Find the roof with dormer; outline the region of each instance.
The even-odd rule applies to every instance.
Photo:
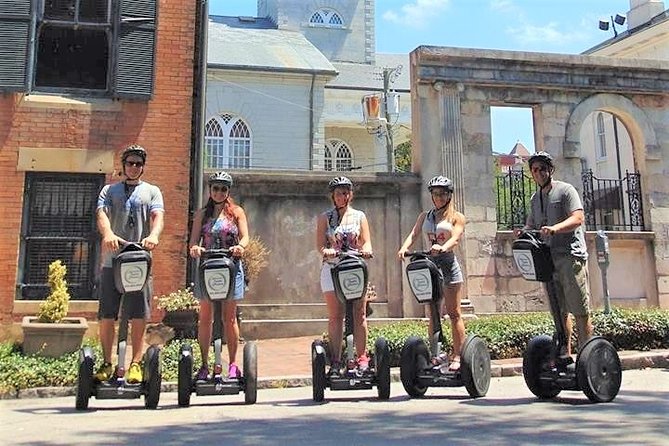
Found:
[[[301,72],[313,74],[321,74],[333,76],[337,74],[337,70],[321,52],[299,32],[280,30],[270,21],[266,19],[258,19],[259,22],[250,21],[246,22],[239,21],[239,17],[210,16],[208,31],[207,63],[209,68],[242,69],[282,72]]]

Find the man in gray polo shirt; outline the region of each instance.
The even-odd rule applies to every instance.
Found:
[[[111,378],[113,374],[111,358],[116,321],[122,297],[115,288],[112,267],[112,258],[118,251],[121,240],[139,243],[150,252],[158,245],[163,226],[164,207],[162,194],[158,187],[141,180],[146,160],[146,152],[143,147],[134,144],[125,148],[121,155],[122,171],[125,177],[123,181],[104,186],[99,195],[97,206],[97,226],[102,238],[103,247],[98,316],[100,341],[102,345],[104,361],[95,376],[98,381],[105,381]],[[128,295],[129,299],[124,299],[124,308],[131,323],[132,361],[125,378],[128,383],[137,383],[142,381],[142,373],[140,365],[143,347],[143,337],[147,318],[149,314],[149,305],[152,288],[150,278],[141,295]]]
[[[571,354],[571,337],[573,329],[569,313],[573,314],[576,321],[579,349],[593,335],[590,314],[590,294],[587,267],[587,250],[584,234],[584,214],[582,202],[576,190],[571,184],[553,179],[554,163],[551,155],[544,151],[536,153],[529,158],[529,167],[533,178],[540,189],[531,196],[531,209],[526,224],[527,229],[539,229],[543,238],[550,247],[555,270],[554,277],[557,293],[557,298],[566,330],[567,346],[567,353]]]

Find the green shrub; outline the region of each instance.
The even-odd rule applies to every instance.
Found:
[[[0,346],[0,393],[14,393],[21,389],[40,387],[54,387],[75,386],[78,372],[78,351],[56,358],[51,358],[34,355],[23,355],[20,348],[19,344],[3,343]],[[93,347],[97,358],[101,358],[102,354],[97,341],[85,340],[83,344]]]
[[[57,323],[61,322],[68,312],[68,308],[70,297],[65,278],[67,271],[66,266],[59,260],[55,260],[48,266],[48,281],[51,291],[45,301],[39,305],[38,321],[44,323]]]
[[[78,369],[78,352],[55,358],[22,355],[19,344],[0,343],[0,393],[14,393],[20,389],[49,386],[75,386]],[[596,311],[592,317],[596,335],[604,336],[619,350],[643,350],[669,348],[669,311],[656,309],[632,310],[615,309],[608,315]],[[546,313],[533,313],[529,314],[497,315],[466,321],[467,332],[478,334],[488,343],[492,359],[505,359],[521,356],[528,342],[532,337],[542,334],[553,334],[552,318]],[[387,341],[391,350],[391,365],[398,366],[402,346],[408,337],[414,335],[427,339],[427,321],[407,320],[381,326],[370,327],[368,343],[369,352],[373,352],[375,340],[383,336]],[[161,351],[163,381],[176,381],[178,374],[178,364],[181,346],[185,341],[193,347],[193,373],[199,368],[201,359],[197,341],[192,339],[170,341]],[[101,364],[102,353],[98,342],[86,339],[83,344],[93,347],[96,359],[96,368]],[[452,344],[449,323],[443,323],[445,342],[444,348],[448,350]],[[213,365],[213,353],[210,357],[210,370]]]

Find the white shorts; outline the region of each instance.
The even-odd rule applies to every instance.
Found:
[[[334,284],[332,278],[332,274],[331,272],[334,265],[323,261],[320,278],[321,289],[323,293],[328,292],[334,292]]]

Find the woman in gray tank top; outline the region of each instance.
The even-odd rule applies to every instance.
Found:
[[[419,215],[413,228],[406,238],[398,253],[399,259],[404,259],[404,255],[417,239],[422,238],[424,243],[424,249],[431,251],[432,259],[442,271],[444,281],[443,302],[442,313],[448,314],[451,324],[453,343],[453,352],[449,364],[449,370],[456,371],[460,369],[460,354],[465,338],[465,328],[461,310],[461,298],[463,286],[463,275],[454,251],[457,246],[464,231],[465,219],[464,215],[456,210],[452,199],[454,187],[451,180],[443,176],[437,176],[428,181],[428,189],[431,195],[434,208]],[[428,314],[429,322],[429,332],[432,333],[432,322]],[[434,363],[435,368],[442,364]],[[435,358],[436,362],[440,362],[440,358]]]

